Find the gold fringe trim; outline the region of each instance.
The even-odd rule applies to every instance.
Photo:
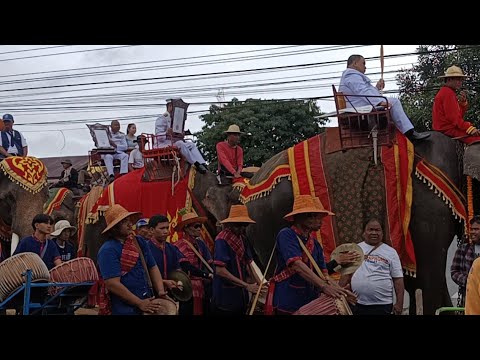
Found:
[[[411,265],[406,265],[408,266],[404,266],[403,269],[404,274],[411,277],[416,278],[416,269],[415,267]]]
[[[42,190],[48,183],[45,176],[36,183],[38,184],[32,185],[27,185],[22,181],[17,180],[17,178],[13,176],[7,171],[6,171],[4,167],[2,167],[3,173],[8,177],[10,181],[18,185],[24,189],[25,190],[33,194],[36,194]]]
[[[272,185],[268,188],[264,190],[245,197],[241,194],[239,198],[239,200],[243,203],[241,204],[246,204],[252,201],[268,196],[273,190],[280,182],[282,179],[286,177],[287,179],[291,181],[291,174],[286,175],[282,174],[283,175],[278,175],[273,181]]]
[[[434,191],[435,194],[443,200],[445,204],[447,204],[452,211],[452,215],[460,222],[465,220],[459,212],[457,212],[452,202],[451,201],[445,194],[442,190],[435,186],[436,185],[429,180],[429,179],[424,176],[417,170],[415,170],[415,174],[417,178],[427,185],[429,189]]]

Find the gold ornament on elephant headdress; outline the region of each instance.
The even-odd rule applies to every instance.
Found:
[[[19,185],[26,190],[34,194],[38,193],[43,188],[47,185],[47,170],[43,163],[37,158],[28,156],[24,157],[18,156],[14,156],[6,158],[0,162],[0,168],[4,174],[8,176],[11,181]]]

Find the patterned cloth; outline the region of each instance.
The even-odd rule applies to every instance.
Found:
[[[216,238],[224,239],[227,243],[232,249],[234,251],[238,258],[243,260],[244,256],[245,248],[243,239],[235,234],[229,229],[227,228],[219,233]]]
[[[191,243],[202,256],[207,263],[214,264],[210,253],[204,242],[199,238],[193,239],[188,234],[184,233],[184,237],[175,243],[176,246],[185,257],[179,262],[187,261],[197,268],[204,271],[206,270],[204,265],[188,244],[187,242]],[[193,315],[203,315],[203,300],[205,291],[204,286],[203,279],[189,274],[191,280],[194,304]]]

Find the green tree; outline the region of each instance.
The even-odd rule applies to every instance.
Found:
[[[197,133],[199,147],[209,164],[211,169],[216,169],[217,163],[216,144],[226,138],[225,130],[232,124],[237,124],[244,133],[241,138],[241,145],[244,151],[244,166],[260,166],[275,154],[297,143],[315,135],[323,131],[320,126],[326,121],[313,118],[321,114],[319,109],[314,101],[294,100],[289,101],[250,99],[241,102],[235,98],[223,107],[212,105],[209,113],[200,117],[205,123],[201,132]]]
[[[480,47],[469,45],[423,45],[418,47],[418,62],[410,69],[403,72],[397,76],[397,80],[400,91],[400,99],[403,105],[405,111],[415,126],[419,131],[427,130],[431,130],[433,100],[438,91],[443,84],[443,80],[437,77],[443,75],[446,69],[454,64],[461,67],[465,74],[469,76],[464,82],[463,88],[469,91],[469,108],[465,116],[465,120],[473,122],[477,127],[479,123],[478,119],[480,112],[480,100],[477,96],[480,91],[480,84],[479,80],[480,72]]]

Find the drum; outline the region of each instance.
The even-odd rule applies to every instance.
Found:
[[[334,298],[324,294],[321,294],[320,297],[307,304],[303,306],[292,315],[352,315],[352,312],[344,296],[340,298]]]
[[[0,264],[0,302],[4,301],[8,296],[21,286],[25,281],[25,277],[21,276],[28,269],[32,269],[32,281],[35,282],[42,282],[40,281],[48,282],[50,278],[50,275],[47,267],[38,254],[31,252],[25,252],[9,257]]]
[[[50,276],[51,282],[76,283],[89,282],[93,282],[99,279],[96,267],[92,259],[85,257],[79,257],[63,263],[55,267],[50,270]],[[52,295],[55,294],[63,288],[59,287],[50,287],[48,292]]]
[[[159,310],[155,313],[148,313],[144,312],[143,315],[178,315],[179,303],[169,299],[158,298],[153,300],[154,303],[161,305],[161,309]]]

